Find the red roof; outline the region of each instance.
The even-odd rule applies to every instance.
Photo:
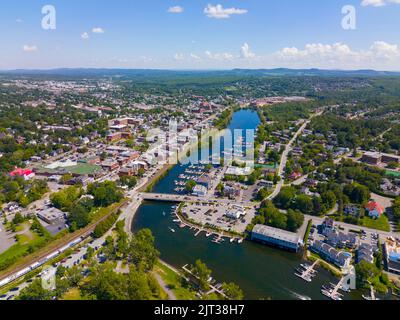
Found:
[[[32,170],[28,169],[26,169],[16,168],[14,171],[10,172],[10,176],[14,177],[17,176],[28,176],[32,174],[33,172]]]
[[[376,202],[372,201],[370,201],[366,206],[365,208],[370,212],[375,210],[378,211],[379,214],[383,214],[384,210],[383,207]]]

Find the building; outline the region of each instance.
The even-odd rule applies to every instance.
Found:
[[[208,175],[204,175],[202,176],[198,179],[197,180],[197,184],[201,185],[207,188],[208,189],[212,188],[211,187],[211,179]]]
[[[244,207],[236,205],[232,205],[227,211],[225,214],[225,216],[231,219],[235,219],[237,220],[246,215],[246,212]]]
[[[318,240],[316,240],[310,248],[310,250],[318,254],[325,260],[333,264],[342,269],[347,269],[351,264],[352,256],[350,253],[336,250],[335,248],[328,244]]]
[[[207,194],[207,188],[201,185],[196,185],[193,189],[192,194],[199,197],[205,197]]]
[[[104,170],[111,171],[117,170],[119,168],[119,164],[118,162],[111,159],[107,159],[101,163],[101,166]]]
[[[253,172],[253,168],[249,167],[242,168],[233,166],[229,166],[227,169],[225,174],[227,175],[240,176],[247,176],[251,174]]]
[[[360,263],[361,261],[365,261],[369,263],[373,263],[374,261],[374,256],[373,247],[370,245],[366,243],[362,243],[359,247],[357,251],[357,263]]]
[[[360,207],[356,205],[352,204],[347,204],[349,205],[345,205],[343,210],[345,215],[347,215],[355,217],[359,217],[360,213]]]
[[[363,162],[373,165],[378,165],[381,161],[381,155],[377,152],[365,152],[362,157],[361,160]]]
[[[38,218],[49,224],[55,224],[59,221],[64,219],[65,213],[60,210],[56,208],[52,207],[51,207],[41,211],[37,214]]]
[[[392,273],[400,275],[400,243],[399,239],[395,239],[391,237],[387,238],[384,244],[384,249],[387,267],[387,270]]]
[[[377,219],[381,217],[384,212],[384,208],[376,202],[375,201],[371,201],[366,205],[365,209],[369,216],[369,217]]]
[[[400,163],[400,156],[395,155],[391,154],[375,152],[365,152],[362,157],[361,160],[362,161],[369,164],[376,165],[383,163],[387,164],[392,162],[399,163]]]
[[[303,244],[301,239],[298,234],[283,230],[259,224],[254,226],[251,236],[251,240],[259,242],[286,250],[298,252]]]
[[[353,249],[357,247],[358,243],[358,238],[357,234],[353,233],[350,232],[346,233],[332,229],[327,229],[324,234],[326,237],[326,243],[336,248],[342,248],[340,249],[346,248]]]
[[[10,176],[13,177],[22,177],[26,180],[29,180],[35,177],[35,173],[32,170],[28,169],[15,168],[15,170],[11,172],[10,171]]]
[[[118,174],[119,174],[119,177],[131,177],[135,175],[136,173],[135,169],[132,167],[123,167],[125,168],[121,168]]]

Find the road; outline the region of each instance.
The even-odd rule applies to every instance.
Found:
[[[190,202],[213,203],[218,203],[228,205],[237,205],[249,207],[254,207],[258,203],[242,201],[244,202],[235,202],[229,199],[209,197],[202,197],[190,196],[170,194],[146,193],[141,193],[140,196],[143,200],[154,201],[177,202]]]
[[[322,111],[320,112],[319,112],[314,115],[302,125],[286,146],[285,149],[282,154],[280,163],[277,174],[281,179],[276,186],[273,192],[269,195],[267,199],[272,200],[279,194],[284,184],[283,174],[286,167],[287,162],[289,153],[290,153],[293,148],[293,145],[297,139],[304,131],[314,117],[321,115],[324,112]]]

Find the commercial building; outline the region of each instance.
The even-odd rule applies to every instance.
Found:
[[[225,216],[231,219],[240,219],[241,217],[246,215],[246,212],[244,207],[236,205],[232,205],[227,211],[225,214]]]
[[[400,156],[395,155],[391,154],[375,152],[365,152],[362,157],[361,161],[362,161],[369,164],[376,165],[383,163],[387,164],[392,162],[399,163],[400,163]]]
[[[52,207],[50,208],[48,208],[41,211],[37,214],[38,218],[49,224],[54,224],[61,220],[63,221],[65,213],[60,210],[56,208]]]
[[[361,161],[366,163],[374,165],[378,165],[381,161],[381,155],[377,152],[365,152],[362,157]]]
[[[298,252],[303,244],[302,240],[298,234],[283,230],[259,224],[254,226],[251,236],[251,240],[259,242],[287,250],[292,251]]]
[[[199,197],[203,197],[207,195],[207,188],[201,185],[196,185],[193,189],[192,194]]]

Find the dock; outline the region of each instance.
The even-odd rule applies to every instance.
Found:
[[[316,275],[316,270],[314,270],[317,265],[319,264],[319,260],[318,260],[313,263],[313,264],[309,266],[305,265],[302,264],[300,267],[305,270],[301,270],[299,267],[299,270],[295,270],[299,272],[297,273],[296,271],[295,275],[300,278],[307,282],[311,282],[313,277]]]
[[[324,295],[333,300],[342,300],[343,295],[340,292],[339,294],[339,290],[342,290],[345,279],[344,276],[336,285],[330,284],[332,287],[332,289],[327,289],[323,287],[321,291],[323,295]]]
[[[215,293],[213,292],[220,294],[223,298],[228,299],[228,298],[221,288],[223,286],[220,284],[214,285],[213,282],[215,281],[210,281],[209,279],[208,284],[210,288],[210,290],[205,294]],[[188,267],[188,265],[186,265],[181,268],[193,278],[197,280],[198,280],[198,277],[192,273],[192,272]]]

